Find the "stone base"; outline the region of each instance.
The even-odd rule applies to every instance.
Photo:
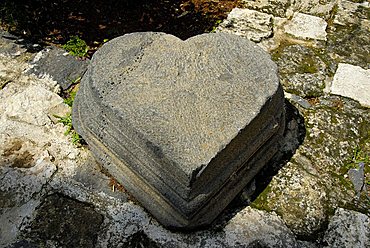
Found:
[[[276,75],[276,67],[265,53],[248,41],[234,35],[214,34],[196,36],[186,41],[182,41],[172,36],[159,33],[139,33],[121,37],[109,43],[96,53],[84,78],[74,104],[73,116],[74,126],[87,142],[97,158],[108,171],[112,175],[166,227],[181,229],[193,229],[210,224],[268,161],[277,151],[285,126],[285,117],[283,92]],[[168,64],[162,60],[166,49],[170,50],[173,61]],[[194,49],[195,44],[205,52],[194,58]],[[113,51],[122,51],[123,57],[114,58]],[[216,72],[215,67],[221,72],[226,70],[235,71],[233,75]],[[124,95],[137,92],[129,98]],[[164,75],[163,82],[156,80]],[[163,96],[159,90],[167,91]],[[190,58],[189,64],[182,64]],[[255,59],[254,64],[250,62],[250,58]],[[234,50],[233,56],[227,53]],[[177,70],[177,74],[171,74]]]

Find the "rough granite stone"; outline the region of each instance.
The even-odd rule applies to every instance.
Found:
[[[324,240],[328,245],[324,247],[353,247],[364,248],[368,247],[370,240],[370,218],[366,215],[355,211],[338,208],[335,213],[335,214],[330,220],[328,228],[325,233]]]
[[[285,126],[283,92],[277,76],[277,67],[270,59],[269,55],[248,40],[229,34],[204,34],[183,41],[171,35],[147,32],[125,35],[115,39],[105,45],[96,53],[84,78],[74,104],[73,117],[75,129],[83,136],[105,168],[120,182],[164,225],[175,228],[192,228],[209,224],[215,218],[277,151]]]

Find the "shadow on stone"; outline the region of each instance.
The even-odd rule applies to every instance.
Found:
[[[21,240],[19,241],[18,241],[14,243],[9,246],[6,247],[8,248],[36,248],[40,247],[31,242],[27,240]]]
[[[4,43],[0,48],[0,52],[8,53],[12,55],[13,54],[17,54],[18,51],[33,53],[36,53],[42,50],[43,48],[42,46],[35,44],[25,39],[20,38],[16,36],[2,30],[0,30],[0,37],[2,38],[2,42]]]
[[[124,243],[122,247],[133,248],[144,248],[142,247],[149,248],[159,248],[159,246],[153,241],[148,238],[148,237],[144,232],[140,231],[130,237],[128,241],[125,243]]]
[[[44,202],[40,206],[36,213],[35,219],[28,226],[24,234],[24,239],[29,241],[34,244],[37,244],[37,247],[95,247],[100,227],[103,222],[103,216],[95,211],[93,207],[89,204],[81,202],[60,194],[54,194],[45,198]]]
[[[42,50],[44,48],[38,44],[34,44],[29,41],[25,39],[20,38],[0,29],[0,54],[3,54],[14,58],[19,56],[24,53],[28,52],[29,53],[36,53]]]
[[[233,217],[242,209],[249,205],[261,194],[281,168],[283,168],[290,160],[298,148],[303,142],[306,134],[306,130],[303,117],[299,112],[297,108],[292,105],[289,101],[285,99],[286,119],[286,128],[284,134],[284,138],[281,142],[280,149],[268,163],[254,178],[232,202],[228,206],[214,222],[212,226],[216,229],[222,229],[227,223]]]

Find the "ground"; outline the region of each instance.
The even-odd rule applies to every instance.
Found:
[[[202,1],[156,1],[139,3],[135,1],[61,1],[53,2],[37,0],[22,3],[6,0],[0,3],[1,25],[17,35],[28,39],[23,40],[2,31],[0,39],[0,114],[0,144],[0,247],[69,247],[78,244],[82,247],[318,247],[368,247],[370,234],[370,112],[368,103],[370,88],[363,90],[365,98],[360,98],[360,94],[347,94],[359,88],[350,84],[355,83],[362,87],[369,87],[370,44],[369,1],[327,0],[278,0]],[[269,53],[280,69],[279,76],[284,89],[288,114],[286,144],[281,149],[286,152],[299,145],[297,150],[283,158],[283,162],[272,171],[268,166],[230,205],[210,229],[190,233],[172,232],[163,227],[149,214],[111,177],[95,162],[87,146],[79,146],[73,143],[72,134],[64,135],[67,129],[53,114],[66,115],[71,109],[60,96],[71,95],[68,89],[61,95],[57,83],[64,89],[79,82],[79,77],[68,77],[77,67],[86,68],[89,59],[77,59],[60,48],[73,35],[77,35],[86,41],[90,47],[88,58],[103,41],[124,33],[138,30],[154,30],[165,31],[184,38],[206,31],[234,33],[255,42]],[[339,82],[347,84],[341,91],[333,92],[333,85]],[[223,19],[231,8],[239,4],[240,9],[235,9],[214,29],[219,19]],[[70,227],[85,230],[81,232],[71,232]],[[352,69],[339,73],[341,68]],[[43,46],[50,43],[57,46]]]
[[[18,35],[40,42],[58,44],[65,44],[73,35],[77,35],[88,43],[91,49],[89,55],[106,39],[111,39],[126,33],[142,31],[156,31],[169,33],[184,39],[207,31],[211,31],[218,22],[226,17],[233,7],[237,6],[239,0],[214,0],[210,1],[200,0],[154,0],[150,1],[136,0],[110,0],[106,1],[92,0],[68,0],[58,1],[36,0],[17,1],[5,0],[0,6],[0,24],[7,29]]]

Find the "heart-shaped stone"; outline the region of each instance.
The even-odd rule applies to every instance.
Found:
[[[276,152],[284,129],[284,98],[277,74],[277,68],[267,53],[246,39],[231,34],[203,34],[183,41],[171,35],[148,32],[124,35],[107,43],[95,53],[87,72],[83,78],[74,104],[73,119],[74,128],[82,135],[105,168],[121,183],[164,225],[177,228],[192,228],[209,224],[257,173]]]

